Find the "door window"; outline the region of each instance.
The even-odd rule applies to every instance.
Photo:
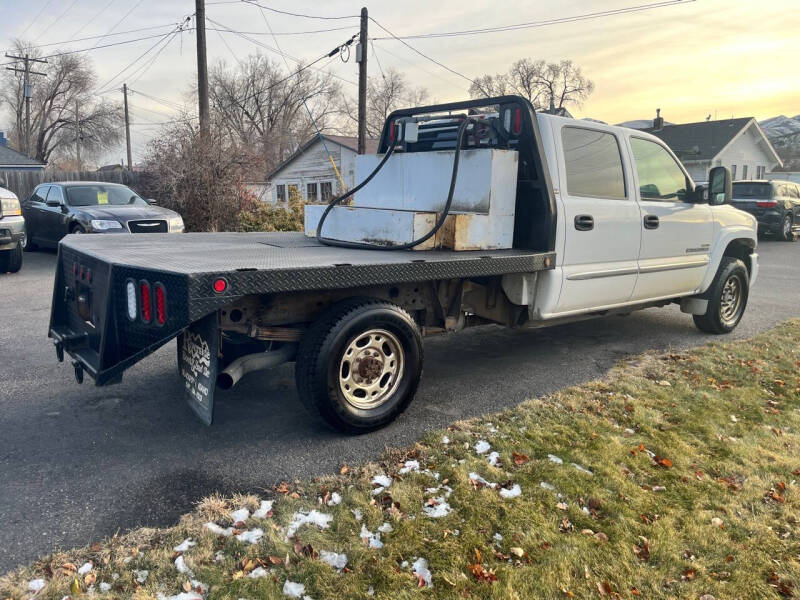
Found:
[[[624,176],[619,145],[616,137],[612,133],[577,127],[563,127],[562,132],[562,139],[567,180],[567,191],[570,196],[615,199],[626,199]]]
[[[687,200],[687,193],[690,188],[688,178],[675,160],[664,147],[657,143],[645,139],[632,137],[631,144],[638,176],[641,200],[658,200],[683,202]]]
[[[56,185],[50,186],[50,190],[46,199],[52,202],[53,201],[57,201],[62,204],[64,203],[64,197],[62,191],[60,187]]]
[[[317,183],[307,183],[307,193],[306,198],[308,202],[313,203],[317,201]]]
[[[324,202],[329,202],[332,198],[332,182],[323,182],[320,184],[321,192],[321,197]]]
[[[44,203],[47,196],[48,191],[51,186],[38,186],[34,191],[31,197],[31,201],[37,202]]]

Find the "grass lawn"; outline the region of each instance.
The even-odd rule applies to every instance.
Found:
[[[342,468],[341,475],[296,484],[282,484],[263,497],[208,498],[172,529],[141,529],[85,548],[55,554],[0,579],[0,599],[29,597],[61,599],[91,594],[108,598],[304,598],[693,598],[789,598],[800,593],[800,416],[800,321],[793,321],[742,343],[722,341],[681,354],[646,354],[623,362],[605,378],[524,403],[511,410],[455,424],[447,430],[432,432],[413,447],[390,452],[381,462]]]

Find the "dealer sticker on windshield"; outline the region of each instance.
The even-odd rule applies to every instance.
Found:
[[[98,190],[97,193],[97,198],[98,204],[108,204],[108,192],[106,191],[102,191]]]
[[[190,406],[202,421],[207,425],[212,424],[214,395],[217,373],[217,357],[219,345],[219,336],[216,312],[194,323],[178,336],[178,358],[179,370],[183,380],[188,402]]]

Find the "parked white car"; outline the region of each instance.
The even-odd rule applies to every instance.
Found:
[[[25,221],[22,215],[20,203],[16,195],[8,189],[0,187],[0,273],[11,272],[17,272],[21,269],[23,260],[23,249],[25,245],[26,237]]]

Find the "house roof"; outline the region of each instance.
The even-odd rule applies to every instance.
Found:
[[[23,167],[43,167],[46,165],[39,161],[32,159],[21,153],[8,147],[9,146],[0,145],[0,167],[18,166]]]
[[[642,130],[660,138],[670,147],[681,160],[690,161],[709,161],[713,159],[739,134],[755,119],[751,117],[671,125],[666,125],[658,130],[651,127]]]
[[[267,176],[267,180],[271,180],[282,170],[311,147],[314,143],[318,141],[319,137],[315,135],[302,145],[288,158],[279,165]],[[354,152],[357,152],[358,143],[357,142],[357,137],[352,136],[322,135],[327,143],[333,143],[349,149]],[[366,154],[373,154],[377,153],[379,139],[366,138]]]

